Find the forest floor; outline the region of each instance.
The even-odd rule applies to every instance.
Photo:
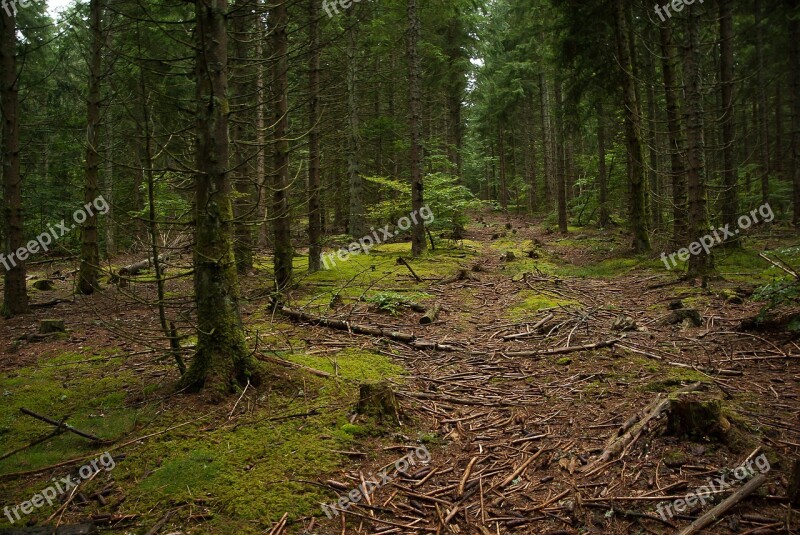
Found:
[[[0,457],[50,435],[53,427],[19,412],[22,407],[100,437],[99,443],[66,431],[0,460],[0,506],[12,508],[71,474],[79,485],[13,524],[93,524],[108,533],[481,533],[676,533],[713,506],[693,506],[673,518],[659,516],[657,509],[725,474],[732,485],[714,493],[718,503],[742,486],[731,472],[749,459],[769,460],[766,482],[705,533],[778,533],[787,524],[800,531],[800,518],[785,503],[789,461],[800,453],[800,345],[787,334],[741,331],[741,320],[756,315],[762,305],[745,297],[780,274],[754,252],[797,244],[797,236],[777,228],[747,240],[745,251],[722,251],[716,256],[721,277],[704,290],[696,281],[679,281],[656,256],[631,256],[623,231],[575,228],[565,237],[523,217],[486,213],[475,216],[463,242],[440,245],[423,259],[408,261],[419,280],[397,258],[409,254],[407,243],[386,244],[324,272],[300,277],[291,306],[314,315],[416,336],[410,343],[292,320],[268,307],[270,258],[259,257],[256,272],[243,280],[246,327],[258,356],[270,366],[272,381],[257,388],[250,385],[223,405],[211,406],[199,398],[173,392],[179,374],[159,343],[153,283],[143,276],[127,288],[110,287],[90,298],[72,298],[67,267],[53,265],[35,275],[56,280],[55,292],[33,292],[35,303],[61,297],[64,302],[0,324],[5,354],[0,361]],[[641,425],[645,408],[662,399],[691,384],[699,390],[687,397],[714,416],[695,425],[695,436],[664,432],[666,416]],[[387,381],[400,399],[400,426],[354,415],[361,384]],[[330,520],[321,505],[335,502],[374,477],[379,487]],[[170,280],[168,296],[174,306],[188,310],[189,278]],[[40,339],[34,336],[40,319],[64,318],[68,334]],[[442,306],[437,321],[420,326],[421,314],[405,306],[410,302]],[[677,301],[701,314],[699,326],[688,320],[667,324]],[[602,462],[594,462],[624,425],[631,437]],[[80,471],[106,451],[101,470]],[[4,509],[0,525],[8,527],[15,513]],[[187,266],[175,265],[169,274],[185,273]],[[306,259],[299,255],[296,268],[302,274]]]

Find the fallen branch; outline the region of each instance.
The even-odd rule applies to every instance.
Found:
[[[554,355],[593,350],[612,347],[617,343],[622,340],[622,338],[619,338],[591,344],[579,346],[564,347],[552,349],[535,351],[510,352],[504,353],[505,356],[512,357],[529,357]]]
[[[679,533],[679,535],[692,535],[711,525],[722,517],[732,508],[739,503],[765,483],[767,479],[766,474],[758,474],[725,500],[715,507],[701,516],[690,525]]]
[[[104,442],[104,440],[96,436],[79,430],[66,423],[63,421],[59,422],[38,414],[23,407],[19,409],[22,413],[50,424],[54,426],[58,429],[63,429],[85,438],[89,439],[96,442]]]

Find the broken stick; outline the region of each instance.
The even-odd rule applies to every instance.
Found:
[[[19,409],[22,413],[45,422],[54,426],[58,429],[64,429],[75,434],[96,442],[104,442],[104,440],[96,436],[79,430],[64,422],[65,421],[59,422],[38,414],[23,407]]]
[[[694,535],[718,520],[723,516],[732,508],[751,494],[766,482],[767,478],[765,474],[758,474],[730,496],[714,508],[704,514],[696,520],[689,526],[680,532],[679,535]]]

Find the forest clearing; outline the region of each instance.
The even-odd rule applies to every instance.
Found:
[[[0,160],[2,164],[0,352],[0,535],[176,534],[646,534],[760,534],[800,532],[800,8],[800,0],[672,2],[545,0],[201,0],[141,3],[137,0],[7,1],[0,4]]]

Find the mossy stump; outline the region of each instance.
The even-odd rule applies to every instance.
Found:
[[[752,449],[755,445],[755,439],[750,433],[736,425],[737,417],[729,408],[725,407],[722,401],[717,399],[706,400],[693,396],[685,396],[671,401],[668,416],[666,433],[680,438],[685,437],[691,440],[702,440],[706,439],[726,445],[730,450],[737,453]]]
[[[701,439],[705,437],[722,439],[732,425],[722,416],[722,402],[718,400],[709,400],[705,401],[697,399],[683,397],[671,401],[667,426],[667,433],[679,437],[688,437],[694,439]]]
[[[399,417],[400,409],[394,392],[387,381],[376,383],[365,383],[360,385],[359,396],[359,401],[356,410],[358,414],[373,418],[382,423],[387,421],[396,425],[400,423]]]
[[[66,332],[64,320],[56,319],[44,319],[40,321],[39,328],[39,334],[46,335],[44,334],[58,333],[62,333]]]
[[[32,283],[32,287],[40,291],[52,291],[56,288],[52,280],[46,279],[40,279],[42,280],[37,280]]]

